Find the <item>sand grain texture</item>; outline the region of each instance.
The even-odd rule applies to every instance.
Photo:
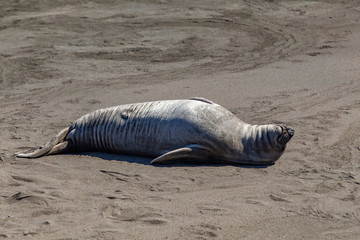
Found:
[[[6,1],[1,2],[0,13],[0,238],[9,239],[360,239],[360,29],[360,3],[354,0],[336,1],[291,1],[84,1]],[[294,127],[296,132],[286,152],[275,165],[266,167],[177,164],[159,167],[149,165],[150,159],[131,156],[99,153],[48,156],[37,159],[16,159],[12,154],[22,149],[42,144],[79,117],[95,109],[121,104],[154,100],[188,98],[195,96],[205,97],[224,106],[248,123],[268,123],[274,121],[282,121]]]

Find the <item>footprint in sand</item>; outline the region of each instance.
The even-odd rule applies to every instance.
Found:
[[[130,222],[135,222],[139,223],[140,222],[151,225],[157,225],[166,224],[168,221],[164,220],[162,214],[158,213],[155,208],[145,207],[136,207],[138,206],[130,207],[121,207],[120,205],[113,203],[114,204],[109,204],[105,206],[101,209],[101,215],[105,218],[107,218],[119,221]]]
[[[43,205],[47,206],[49,205],[45,197],[39,196],[34,195],[21,192],[17,192],[17,193],[8,198],[7,201],[8,204],[26,204],[39,205]]]

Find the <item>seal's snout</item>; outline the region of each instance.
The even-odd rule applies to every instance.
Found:
[[[286,127],[288,133],[290,137],[290,138],[294,135],[295,131],[292,127]]]
[[[285,146],[290,140],[293,136],[295,132],[295,130],[291,127],[286,126],[282,125],[281,124],[282,132],[281,134],[278,138],[278,143],[279,141],[280,145]]]

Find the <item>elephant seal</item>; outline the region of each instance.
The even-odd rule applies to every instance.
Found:
[[[154,164],[189,158],[195,160],[233,163],[238,164],[270,164],[279,159],[284,152],[286,145],[294,134],[294,129],[281,124],[251,125],[242,121],[232,113],[218,104],[203,98],[192,98],[187,100],[169,100],[130,104],[100,109],[80,117],[75,123],[59,132],[54,138],[43,146],[14,154],[18,157],[33,158],[54,154],[76,152],[99,151],[147,156],[156,158],[150,162]]]

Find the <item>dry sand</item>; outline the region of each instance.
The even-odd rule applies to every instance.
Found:
[[[2,0],[0,6],[0,237],[10,239],[360,239],[360,2],[356,0],[329,0],[299,1],[292,0],[222,1],[52,1],[29,0],[23,1]],[[152,100],[186,98],[194,96],[206,97],[224,106],[249,123],[285,122],[297,130],[283,157],[274,165],[266,167],[176,164],[161,167],[149,165],[150,159],[101,153],[50,156],[31,160],[14,158],[14,152],[44,143],[60,130],[82,115],[99,108],[120,104]]]

